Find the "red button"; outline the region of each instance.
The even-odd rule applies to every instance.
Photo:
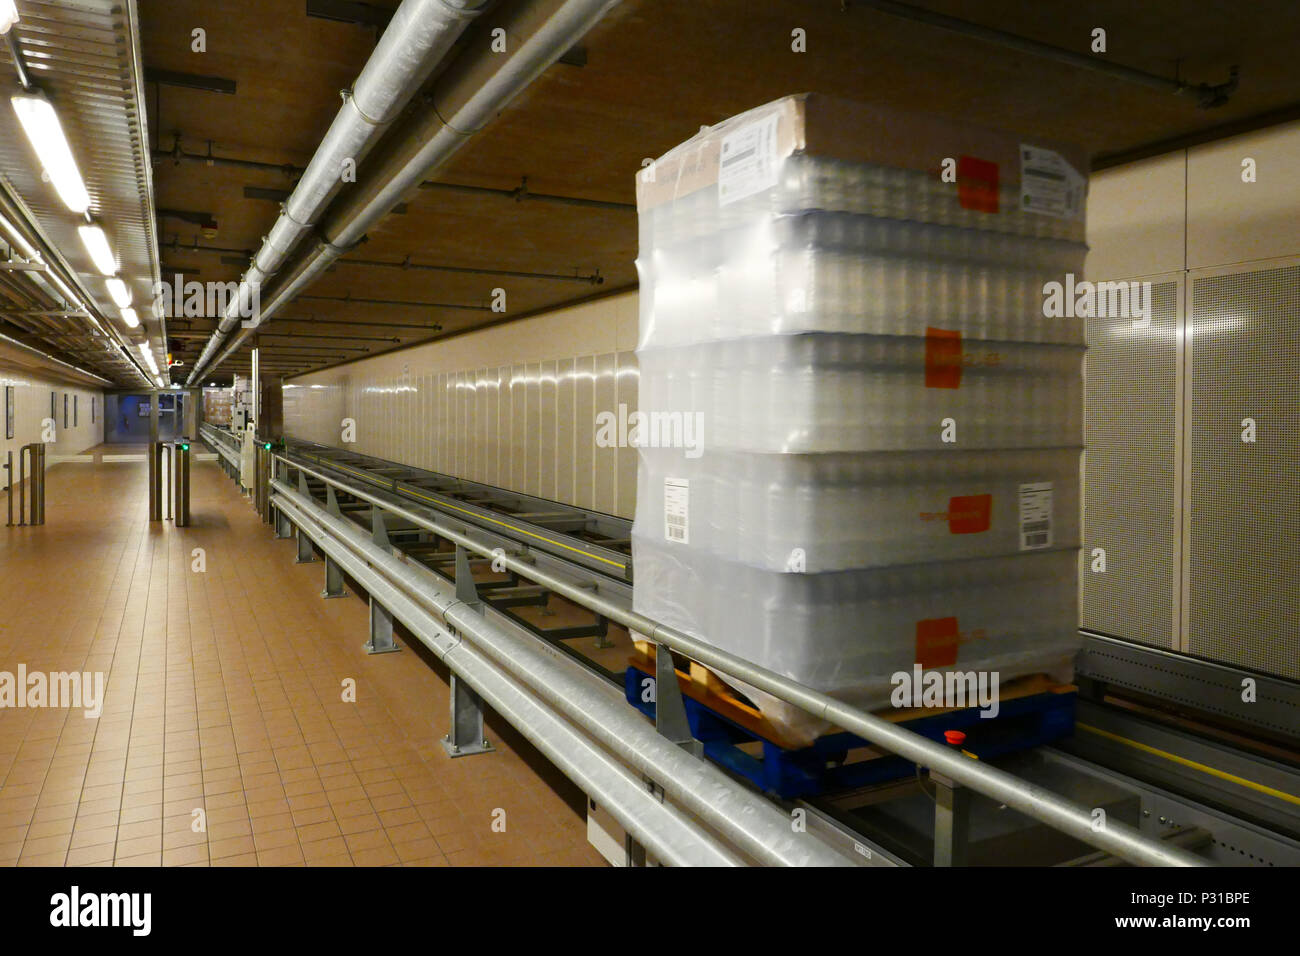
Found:
[[[964,743],[966,736],[964,732],[957,730],[948,730],[943,733],[945,738],[948,743],[955,746]]]

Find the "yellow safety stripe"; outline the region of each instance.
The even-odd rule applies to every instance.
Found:
[[[1159,749],[1086,724],[1075,724],[1078,728],[1178,764],[1292,804],[1300,805],[1300,797],[1277,789]]]

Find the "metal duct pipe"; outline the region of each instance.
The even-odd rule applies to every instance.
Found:
[[[363,235],[430,176],[602,18],[620,0],[538,0],[523,7],[501,26],[506,31],[508,53],[458,59],[435,87],[430,108],[412,125],[392,154],[386,157],[361,190],[350,195],[338,213],[332,215],[322,231],[326,237],[291,273],[285,284],[261,310],[265,320],[316,280],[331,265],[359,242]],[[214,360],[218,365],[239,348],[252,330],[244,329]],[[215,347],[216,337],[196,365],[196,375],[203,373]]]
[[[354,170],[488,0],[403,0],[342,106],[241,281],[239,295],[231,302],[186,382],[193,385],[225,339],[249,311],[252,287],[258,287],[278,271],[300,240],[313,226],[341,185],[349,163]]]
[[[744,865],[729,851],[721,847],[676,808],[660,802],[639,779],[485,660],[477,651],[437,624],[435,619],[377,575],[345,547],[317,541],[345,572],[364,584],[370,594],[481,696],[485,703],[504,717],[588,794],[606,808],[634,837],[663,861],[675,865],[722,866]],[[297,527],[308,528],[316,521],[279,494],[272,501]]]
[[[915,733],[851,706],[637,613],[601,595],[504,553],[495,553],[452,528],[379,497],[359,487],[282,457],[289,465],[466,548],[583,606],[722,673],[750,684],[915,763],[931,769],[1073,837],[1131,863],[1158,866],[1205,866],[1206,861],[1184,850],[1161,843],[1124,824],[1108,821],[1104,829],[1096,830],[1089,809],[979,761],[972,760]]]
[[[446,624],[471,641],[540,698],[586,729],[596,740],[663,788],[665,793],[762,864],[790,866],[847,866],[849,861],[810,833],[794,833],[790,818],[760,796],[741,787],[716,768],[662,737],[620,698],[612,700],[528,641],[501,629],[452,595],[430,592],[430,581],[410,566],[375,547],[370,536],[352,522],[332,516],[316,516],[317,523],[327,528],[377,571],[419,601],[427,603]],[[287,484],[278,480],[271,482],[277,493],[304,510],[313,506]]]

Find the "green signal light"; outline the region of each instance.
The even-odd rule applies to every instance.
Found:
[[[264,449],[268,451],[272,449],[272,444],[268,442],[264,444]]]
[[[182,444],[181,447],[182,450],[188,451],[190,447],[189,444]]]

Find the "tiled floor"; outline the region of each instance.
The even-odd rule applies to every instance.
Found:
[[[99,719],[68,708],[0,707],[0,865],[448,865],[481,864],[599,865],[603,862],[586,841],[578,793],[508,727],[492,728],[495,753],[450,760],[437,743],[447,718],[445,681],[414,651],[368,657],[360,648],[367,634],[367,609],[360,599],[321,600],[322,564],[294,565],[292,542],[275,540],[214,463],[195,464],[192,476],[193,528],[148,524],[145,464],[63,464],[48,471],[46,526],[0,529],[0,672],[104,672],[107,690]],[[343,681],[356,682],[356,703],[343,701]],[[505,832],[492,827],[498,810],[505,810]]]

